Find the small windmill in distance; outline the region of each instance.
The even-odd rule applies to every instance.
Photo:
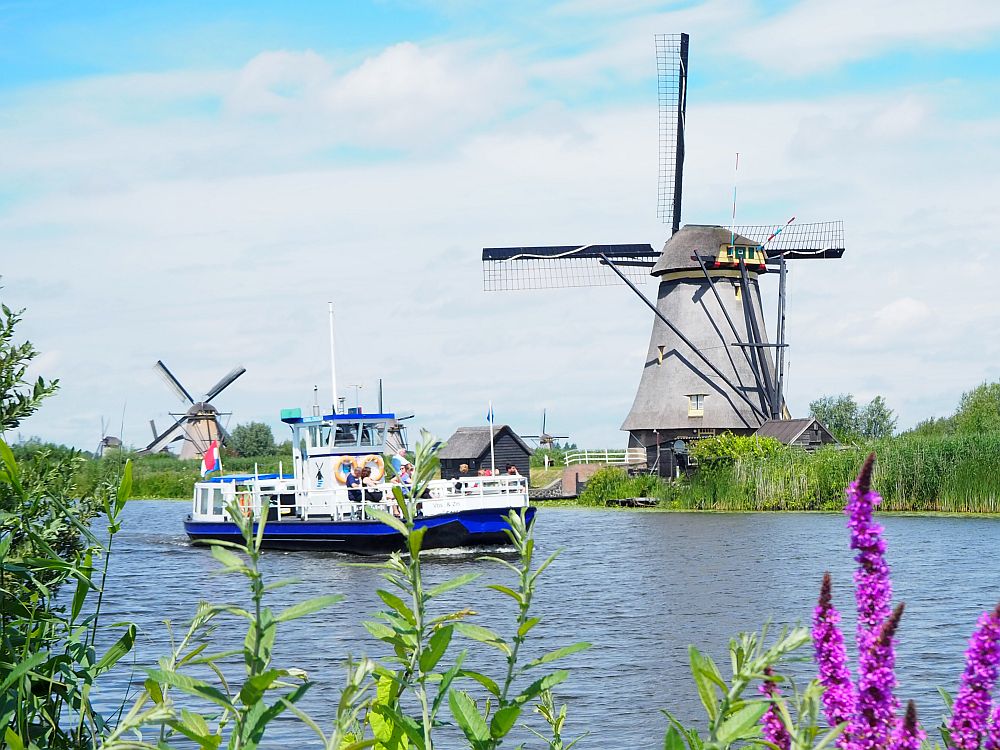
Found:
[[[555,441],[568,439],[568,436],[564,436],[552,435],[546,432],[546,409],[543,410],[540,435],[522,435],[521,438],[532,439],[536,441],[538,448],[553,448]]]
[[[103,417],[101,417],[101,438],[94,455],[97,459],[102,458],[106,449],[120,449],[122,444],[120,438],[107,433],[109,422]]]
[[[164,451],[170,443],[183,440],[180,459],[201,458],[214,440],[225,444],[230,438],[218,418],[224,415],[210,402],[247,370],[243,367],[236,367],[216,383],[197,402],[190,393],[170,371],[160,359],[156,361],[154,368],[172,390],[189,405],[185,413],[170,413],[177,420],[162,433],[158,433],[154,420],[150,420],[154,440],[139,453],[154,453]]]

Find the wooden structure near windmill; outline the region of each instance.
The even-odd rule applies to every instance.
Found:
[[[530,247],[483,248],[484,284],[487,292],[625,283],[654,314],[651,336],[637,392],[621,428],[629,433],[629,447],[644,447],[649,467],[667,476],[686,466],[687,445],[695,439],[725,431],[750,435],[766,422],[790,418],[785,402],[785,313],[787,260],[840,258],[844,251],[842,221],[764,225],[680,225],[687,93],[688,34],[656,36],[660,111],[660,181],[658,214],[672,230],[660,253],[648,244],[594,244]],[[774,344],[768,340],[758,279],[764,273],[780,274]],[[659,283],[655,301],[648,298],[638,287],[652,276]]]

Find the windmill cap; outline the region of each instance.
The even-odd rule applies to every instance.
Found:
[[[722,245],[736,244],[756,247],[759,243],[738,234],[734,238],[732,232],[726,227],[714,225],[687,224],[666,241],[660,256],[651,272],[654,277],[674,271],[695,269],[700,271],[700,265],[691,257],[696,254],[714,256]]]

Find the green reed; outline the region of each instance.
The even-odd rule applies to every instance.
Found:
[[[1000,434],[990,434],[925,437],[905,436],[883,440],[870,444],[836,448],[826,447],[811,454],[792,447],[772,455],[739,457],[728,465],[705,467],[680,486],[676,504],[683,508],[746,511],[793,510],[839,510],[844,504],[843,488],[851,481],[856,467],[871,450],[880,456],[872,483],[884,498],[883,509],[893,511],[928,511],[994,513],[1000,510]]]

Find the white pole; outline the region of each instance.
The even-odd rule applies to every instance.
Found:
[[[493,412],[492,401],[489,401],[489,423],[490,443],[491,465],[491,475],[496,476],[496,471],[494,449],[494,438],[493,434],[494,416]]]
[[[328,302],[329,320],[330,353],[331,371],[332,410],[333,415],[337,413],[337,405],[338,401],[336,376],[335,353],[334,324],[334,310],[332,302]]]

